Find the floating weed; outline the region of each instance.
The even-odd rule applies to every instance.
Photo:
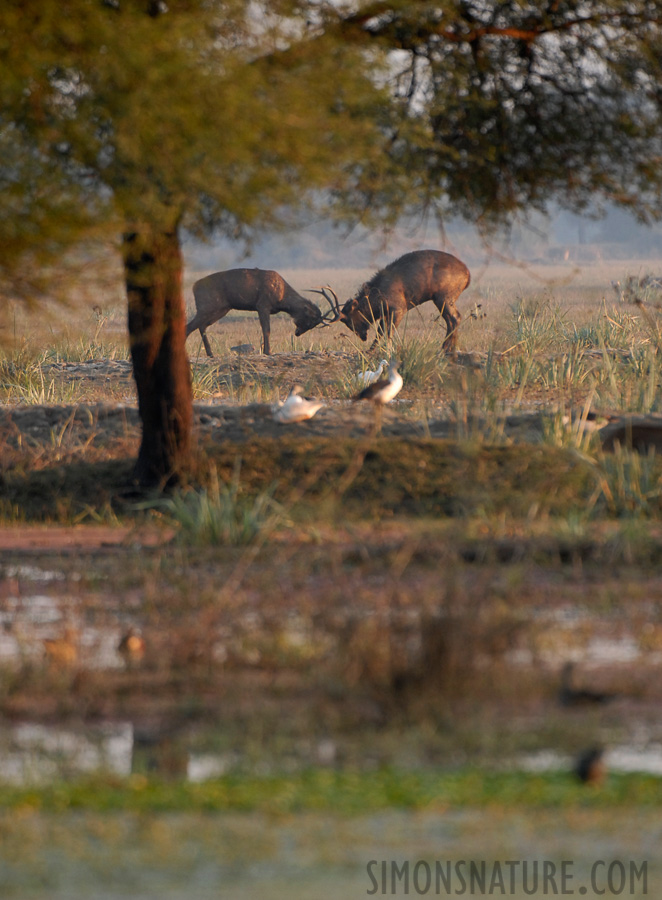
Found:
[[[269,815],[295,815],[303,811],[332,812],[348,816],[395,808],[427,811],[453,808],[492,809],[502,822],[504,810],[577,810],[584,820],[590,810],[629,809],[659,809],[662,795],[659,776],[642,773],[612,773],[600,790],[590,791],[563,768],[549,772],[493,771],[470,767],[443,771],[382,766],[374,769],[312,768],[299,772],[262,775],[240,770],[200,783],[135,775],[125,778],[103,775],[29,786],[0,785],[0,800],[4,808],[26,817],[26,811],[54,812],[92,810],[106,813],[124,810],[138,813],[193,812],[257,811]]]

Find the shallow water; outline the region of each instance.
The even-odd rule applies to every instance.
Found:
[[[590,809],[544,810],[452,810],[441,805],[421,812],[396,811],[352,817],[309,814],[270,816],[254,813],[99,813],[66,811],[46,814],[27,807],[0,814],[0,900],[116,900],[120,898],[180,900],[271,898],[336,900],[368,896],[404,896],[403,865],[409,862],[409,895],[445,896],[445,892],[417,891],[413,880],[416,863],[485,862],[488,875],[507,861],[546,862],[558,868],[563,860],[571,861],[576,895],[598,897],[589,882],[595,862],[647,864],[647,896],[659,896],[662,885],[662,817],[657,810]],[[200,740],[200,734],[147,733],[128,720],[80,727],[25,722],[0,725],[0,780],[15,784],[43,784],[102,771],[125,777],[134,772],[160,773],[167,764],[167,775],[200,783],[248,764],[231,753],[216,752],[222,741]],[[85,619],[83,598],[69,596],[56,571],[47,568],[16,571],[12,576],[34,583],[28,592],[9,593],[0,625],[0,662],[7,666],[43,656],[45,640],[59,636],[67,625],[76,631],[78,662],[84,668],[116,668],[125,664],[117,652],[119,637],[129,622],[114,614],[92,625]],[[612,660],[629,662],[643,653],[627,622],[613,630],[585,614],[580,605],[567,604],[561,614],[542,611],[539,617],[548,633],[554,628],[554,638],[538,648],[537,658],[554,674],[567,658],[598,666]],[[662,747],[658,726],[621,729],[622,739],[606,751],[608,770],[662,773]],[[499,761],[520,770],[567,770],[573,761],[552,746],[548,751]],[[337,746],[328,734],[294,763],[335,764]],[[506,660],[516,670],[533,662],[522,647]],[[507,897],[550,896],[542,888],[526,895],[520,883]],[[468,891],[456,880],[451,895],[482,896],[487,890]],[[639,880],[630,894],[629,885],[620,895],[645,896]],[[655,664],[653,652],[645,658]]]
[[[391,812],[348,818],[310,814],[276,818],[256,814],[158,815],[66,813],[58,816],[31,813],[0,817],[0,896],[7,898],[113,900],[117,898],[185,900],[274,898],[335,900],[369,896],[405,896],[404,872],[409,871],[409,896],[485,895],[497,869],[514,872],[513,893],[506,878],[505,891],[494,890],[492,894],[516,897],[550,895],[543,890],[542,866],[546,863],[560,893],[561,862],[566,860],[566,883],[578,896],[600,896],[591,887],[591,873],[598,860],[605,863],[594,871],[595,887],[604,889],[609,866],[622,867],[629,881],[621,895],[643,897],[643,862],[648,896],[660,896],[662,829],[659,812],[636,811],[600,813],[594,810],[517,812],[437,809],[421,813]],[[426,866],[435,873],[437,861],[450,877],[450,890],[436,891],[434,879],[427,893],[423,891]],[[534,862],[538,862],[539,890],[524,894],[523,863],[527,862],[528,889],[533,887]],[[463,888],[458,872],[468,876],[473,861],[477,877],[473,892]],[[629,893],[630,862],[635,863],[634,891]],[[481,892],[479,877],[484,863],[486,886]],[[505,861],[521,863],[507,869]],[[418,889],[413,879],[417,863]],[[465,868],[455,867],[463,859]]]
[[[43,785],[63,778],[108,773],[124,777],[136,772],[149,772],[199,783],[221,776],[238,768],[246,772],[246,762],[236,753],[203,752],[189,745],[188,737],[169,730],[164,735],[140,733],[129,721],[70,727],[26,722],[0,726],[0,783],[19,785]],[[611,744],[603,757],[608,770],[614,772],[635,772],[662,775],[662,746],[642,726],[632,737],[631,743]],[[499,760],[499,766],[529,772],[571,771],[573,759],[553,749],[547,749],[508,760]],[[335,743],[328,738],[312,748],[316,764],[334,764],[337,750]],[[310,761],[302,759],[297,766],[291,761],[295,769]],[[254,766],[257,773],[268,760]],[[213,737],[213,730],[208,730],[206,737]]]

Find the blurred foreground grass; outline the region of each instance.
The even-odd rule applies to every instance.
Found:
[[[313,769],[293,775],[256,776],[231,775],[200,783],[158,780],[135,774],[127,778],[99,777],[90,780],[62,781],[41,788],[0,786],[0,807],[26,813],[30,811],[58,812],[84,810],[101,812],[128,811],[149,813],[182,812],[259,812],[274,815],[287,815],[311,811],[356,815],[386,809],[439,810],[475,807],[514,808],[579,808],[662,807],[662,778],[652,775],[637,773],[611,773],[600,787],[583,785],[570,771],[556,771],[547,773],[491,772],[473,768],[441,773],[429,769],[416,771],[385,768],[373,772]]]
[[[614,861],[632,874],[633,862],[640,877],[626,883],[622,896],[659,896],[659,809],[572,808],[542,810],[475,808],[410,812],[394,810],[349,817],[311,812],[279,817],[257,813],[180,813],[158,814],[81,812],[64,814],[37,813],[0,815],[0,889],[3,899],[58,900],[165,900],[254,900],[259,896],[275,900],[344,900],[372,894],[419,895],[411,876],[407,890],[398,876],[392,891],[393,866],[409,860],[410,876],[418,860],[453,866],[463,860],[466,874],[471,862],[490,873],[499,862],[506,874],[506,895],[518,898],[559,893],[543,889],[541,873],[537,890],[524,892],[521,877],[511,892],[504,860],[528,861],[530,874],[534,863],[555,865],[557,876],[563,860],[572,873],[571,892],[592,898],[603,894],[608,866]],[[478,896],[501,891],[471,890],[455,878],[450,893]],[[601,862],[596,894],[589,886],[596,861]],[[434,878],[428,896],[449,895],[449,891],[436,891]],[[386,879],[382,879],[382,863],[386,864]]]

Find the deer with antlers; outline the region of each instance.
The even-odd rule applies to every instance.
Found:
[[[454,352],[457,341],[457,331],[461,318],[456,306],[457,299],[470,283],[470,273],[465,264],[450,254],[433,250],[423,250],[408,253],[383,268],[369,281],[361,287],[355,297],[346,302],[336,317],[355,333],[361,340],[366,341],[370,326],[375,325],[377,332],[373,347],[377,344],[379,336],[389,337],[409,310],[427,301],[432,301],[445,321],[447,331],[443,346],[446,351]]]
[[[316,327],[329,325],[340,317],[337,299],[335,305],[328,295],[324,294],[331,306],[331,311],[323,315],[316,304],[300,295],[275,271],[252,268],[239,268],[215,273],[199,280],[193,285],[196,313],[186,326],[187,338],[194,330],[199,330],[208,357],[213,355],[206,333],[208,327],[225,316],[232,310],[257,311],[263,335],[263,353],[270,355],[270,317],[282,312],[292,316],[296,326],[295,336],[299,336]]]

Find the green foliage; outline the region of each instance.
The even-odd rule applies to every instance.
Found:
[[[116,233],[127,223],[154,222],[183,227],[199,236],[217,227],[227,230],[276,222],[286,206],[298,206],[307,187],[327,186],[353,154],[370,156],[376,133],[369,110],[382,96],[359,61],[359,51],[321,37],[303,42],[290,54],[280,52],[300,29],[294,6],[279,15],[265,10],[264,28],[257,27],[254,4],[230,1],[219,6],[200,1],[154,5],[150,15],[147,4],[69,1],[65,15],[59,2],[21,3],[10,0],[0,10],[0,78],[4,128],[0,128],[0,201],[4,272],[37,249],[55,252],[80,238],[93,238],[92,223],[100,223],[99,236]]]
[[[661,180],[653,168],[655,150],[650,138],[659,132],[660,104],[632,104],[634,84],[660,82],[660,21],[645,0],[638,0],[628,8],[628,18],[617,15],[621,8],[614,0],[588,2],[579,18],[573,5],[554,5],[536,1],[524,4],[483,4],[476,2],[444,8],[444,29],[439,28],[438,7],[400,4],[380,8],[380,16],[365,26],[366,31],[409,56],[410,65],[400,65],[394,86],[404,112],[388,155],[396,177],[404,167],[416,175],[407,196],[433,197],[445,211],[477,221],[485,228],[519,210],[543,210],[552,195],[574,210],[583,210],[595,196],[633,208],[645,219],[659,212]]]
[[[375,359],[390,359],[394,357],[398,360],[398,370],[402,376],[404,385],[420,389],[439,387],[448,368],[448,357],[443,348],[443,337],[439,329],[429,328],[422,336],[407,335],[406,319],[402,334],[396,330],[392,338],[380,336],[375,351]]]
[[[558,346],[564,335],[565,318],[558,305],[554,305],[548,297],[540,298],[524,298],[520,297],[512,308],[512,340],[522,354],[529,357]]]
[[[70,2],[6,0],[0,12],[0,151],[0,234],[3,246],[3,275],[28,282],[37,270],[24,263],[44,251],[55,262],[58,249],[82,237],[107,237],[127,223],[150,221],[182,226],[197,235],[272,224],[303,203],[309,188],[327,190],[340,215],[379,214],[381,222],[429,202],[484,225],[530,207],[542,209],[554,194],[579,209],[595,194],[649,217],[659,210],[660,168],[651,164],[661,115],[658,104],[632,103],[633,85],[660,82],[661,35],[654,11],[644,0],[632,0],[627,18],[605,15],[605,3],[590,0],[579,24],[573,6],[545,4],[445,6],[442,31],[436,8],[398,3],[382,5],[379,17],[341,8],[311,10],[308,3],[256,4],[241,0],[159,4]]]
[[[634,518],[656,516],[660,513],[662,493],[662,468],[653,448],[645,455],[617,445],[611,454],[602,454],[595,466],[595,471],[598,487],[594,500],[593,515],[604,515],[605,508],[609,515],[619,518]]]
[[[239,478],[239,468],[236,467],[231,481],[226,484],[220,480],[215,467],[210,470],[208,486],[197,490],[191,488],[178,491],[167,498],[158,501],[154,506],[163,513],[167,522],[177,527],[177,537],[182,543],[197,545],[215,545],[222,544],[239,545],[251,543],[266,530],[272,528],[285,517],[282,507],[273,500],[273,488],[260,491],[256,496],[248,497],[243,494]]]
[[[147,812],[184,811],[256,811],[280,816],[306,811],[331,811],[347,815],[360,815],[389,808],[420,809],[459,807],[478,807],[540,809],[567,809],[643,807],[659,807],[661,794],[659,777],[640,774],[612,774],[599,791],[590,791],[569,773],[562,771],[539,774],[516,772],[496,773],[470,768],[447,772],[419,771],[382,768],[372,771],[342,771],[314,769],[297,774],[262,777],[251,775],[229,775],[199,784],[179,781],[167,782],[138,775],[123,779],[111,777],[60,783],[45,787],[0,788],[0,802],[4,808],[60,812],[67,810],[129,810]]]

